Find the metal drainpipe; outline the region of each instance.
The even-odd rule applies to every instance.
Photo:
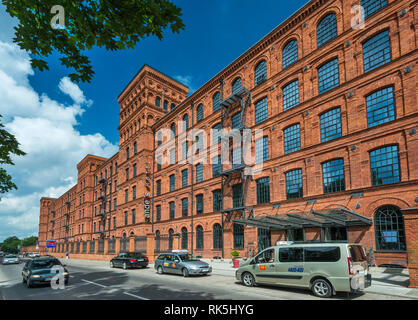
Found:
[[[194,202],[194,191],[193,184],[194,186],[193,171],[193,164],[190,164],[191,168],[191,177],[192,181],[191,186],[191,253],[192,255],[194,251],[193,246],[193,238],[194,232],[193,234],[194,227],[193,222]],[[193,131],[194,123],[194,103],[192,100],[191,104],[192,116],[192,122],[191,120],[192,125],[192,129]],[[186,142],[187,140],[187,135],[186,137]]]
[[[223,211],[221,215],[222,217],[222,222],[221,226],[222,230],[222,259],[224,259],[224,214]],[[223,100],[223,87],[224,83],[223,78],[220,78],[220,97],[221,103]],[[222,178],[221,183],[222,192],[221,190],[222,198],[222,206],[221,210],[223,210],[223,192],[224,194],[223,181],[224,177],[222,175],[221,180]],[[223,109],[221,105],[221,130],[223,130]],[[222,158],[222,137],[221,139],[221,160]]]
[[[156,153],[155,146],[155,129],[151,129],[153,130],[153,167],[151,183],[152,183],[151,205],[151,215],[152,233],[154,233],[154,183],[155,165],[155,151]]]

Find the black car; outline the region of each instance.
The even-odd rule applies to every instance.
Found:
[[[62,267],[64,275],[65,285],[68,285],[69,281],[69,273],[64,264],[63,266],[60,261],[54,257],[50,256],[41,256],[28,261],[25,264],[22,271],[22,275],[23,279],[22,282],[26,284],[28,288],[29,288],[36,284],[45,284],[50,283],[53,277],[58,274],[52,270],[53,267],[58,266]]]
[[[117,267],[122,267],[123,269],[132,268],[145,268],[148,266],[149,262],[148,258],[143,254],[141,253],[129,252],[127,253],[121,253],[117,256],[111,259],[110,263],[110,267],[112,268]]]

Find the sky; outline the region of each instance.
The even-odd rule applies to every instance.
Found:
[[[49,65],[50,71],[40,72],[31,68],[29,54],[13,44],[14,27],[18,22],[6,13],[4,6],[0,3],[0,113],[3,117],[1,121],[20,143],[20,148],[28,154],[23,157],[14,157],[15,166],[5,167],[19,189],[3,195],[0,201],[0,242],[11,235],[22,238],[38,234],[40,197],[58,197],[74,185],[77,178],[76,164],[88,154],[110,157],[118,151],[119,104],[116,99],[143,65],[147,64],[187,85],[192,93],[208,81],[305,4],[307,0],[280,1],[276,0],[172,0],[182,10],[185,27],[178,35],[166,30],[163,40],[152,37],[143,40],[133,49],[116,52],[109,52],[104,49],[94,48],[86,53],[91,61],[95,74],[91,83],[72,83],[67,76],[70,71],[61,66],[56,54],[46,59]]]

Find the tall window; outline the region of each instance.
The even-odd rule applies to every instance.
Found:
[[[213,112],[215,112],[219,110],[220,109],[220,105],[221,101],[220,92],[216,92],[213,97],[212,99],[213,105]]]
[[[394,100],[393,87],[389,87],[377,91],[373,93],[366,97],[368,128],[373,127],[390,121],[395,120],[395,104]]]
[[[234,80],[232,84],[232,94],[236,94],[237,93],[241,90],[242,86],[242,79],[240,78],[238,78]]]
[[[157,205],[156,208],[156,221],[160,221],[161,219],[161,205]]]
[[[156,97],[156,101],[155,99],[156,102],[155,103],[157,107],[161,107],[161,98],[160,97]]]
[[[212,128],[212,144],[217,144],[221,142],[221,125],[220,123],[216,125]]]
[[[158,156],[157,159],[157,171],[160,171],[162,168],[162,156]]]
[[[202,152],[203,150],[203,144],[204,146],[203,139],[203,133],[200,133],[200,134],[196,136],[196,153]]]
[[[137,142],[135,142],[134,145],[134,156],[137,152]],[[107,177],[107,174],[106,175]]]
[[[203,227],[199,225],[199,226],[196,227],[196,249],[198,249],[202,250],[204,248],[203,244],[204,238]]]
[[[301,169],[298,169],[287,172],[285,175],[286,177],[286,190],[287,200],[291,199],[302,198],[303,196],[302,170]]]
[[[183,200],[182,198],[182,217],[187,217],[188,215],[188,198],[184,198]]]
[[[189,119],[188,114],[185,114],[183,118],[183,132],[186,132],[189,128]]]
[[[156,181],[156,194],[157,196],[161,195],[161,180],[157,180],[159,181]]]
[[[127,188],[125,191],[125,202],[128,203],[129,199],[129,191]]]
[[[222,236],[222,229],[220,225],[219,224],[215,224],[213,228],[213,248],[216,249],[222,249],[223,245]]]
[[[126,227],[128,224],[128,213],[126,210],[124,213],[124,221]]]
[[[199,105],[196,110],[196,122],[198,123],[203,120],[204,116],[203,104],[199,104]]]
[[[244,226],[236,223],[234,223],[233,228],[233,241],[234,249],[244,249]]]
[[[167,111],[168,109],[168,102],[169,101],[165,100],[163,105],[163,109]]]
[[[137,175],[137,166],[135,163],[133,166],[133,177],[136,177]]]
[[[175,202],[170,202],[169,205],[169,215],[170,219],[174,219],[175,217]]]
[[[126,171],[126,181],[130,180],[129,179],[129,168],[127,168]]]
[[[186,141],[184,142],[183,142],[182,146],[183,156],[183,160],[187,159],[188,155],[188,142]]]
[[[300,137],[300,125],[299,123],[289,127],[284,130],[284,148],[285,154],[287,154],[300,150],[301,146]]]
[[[257,86],[261,84],[267,80],[267,65],[265,60],[263,60],[256,66],[255,71],[255,86]]]
[[[268,110],[267,97],[255,103],[255,124],[258,124],[268,119]]]
[[[242,121],[241,112],[238,113],[232,116],[232,129],[239,129],[242,125]]]
[[[256,184],[257,186],[257,202],[258,204],[269,203],[270,201],[270,197],[269,178],[267,177],[265,178],[264,178],[257,180]]]
[[[341,121],[340,108],[336,108],[324,113],[320,117],[321,142],[325,142],[341,137],[342,134],[341,129]]]
[[[200,194],[196,196],[196,213],[199,214],[203,214],[204,206],[203,198],[203,194]]]
[[[136,187],[135,185],[132,189],[133,199],[134,201],[136,198]]]
[[[176,106],[173,102],[170,107],[170,111],[174,110],[176,107]]]
[[[169,188],[170,192],[174,191],[175,189],[175,175],[173,174],[174,175],[170,175],[169,178]]]
[[[130,150],[129,152],[129,148],[130,147],[126,148],[126,160],[129,160],[129,156]]]
[[[342,191],[345,191],[345,185],[344,166],[343,159],[335,159],[322,164],[323,178],[323,183],[324,193],[330,193]]]
[[[239,167],[243,164],[242,161],[242,148],[240,147],[238,147],[232,150],[232,167],[235,168]]]
[[[399,209],[393,206],[385,206],[380,208],[376,211],[374,216],[374,220],[376,239],[376,250],[389,250],[406,251],[406,246],[404,224],[404,220],[402,215]]]
[[[175,139],[176,133],[176,127],[174,123],[173,124],[172,123],[170,127],[171,135],[171,139]]]
[[[365,42],[363,44],[363,56],[364,72],[370,71],[391,61],[391,50],[390,43],[389,30],[386,30],[374,36]]]
[[[317,46],[319,47],[336,37],[337,37],[337,21],[335,13],[331,13],[322,18],[317,27]]]
[[[387,5],[387,0],[361,0],[361,5],[363,8],[365,12],[365,16],[366,18],[379,10]]]
[[[188,186],[188,169],[186,169],[182,171],[182,186],[183,188]]]
[[[202,182],[203,180],[203,165],[204,164],[200,163],[196,165],[196,183]]]
[[[399,165],[398,146],[394,145],[381,148],[370,152],[371,173],[372,181],[372,185],[375,186],[387,184],[400,182],[400,170]]]
[[[217,190],[213,191],[213,210],[214,212],[218,212],[222,210],[222,195],[221,190]]]
[[[136,224],[136,211],[134,208],[132,211],[132,223],[133,225]],[[109,230],[110,228],[110,219],[109,221]]]
[[[188,233],[187,228],[183,227],[181,230],[181,249],[186,250],[188,247]]]
[[[298,59],[298,47],[297,42],[296,40],[292,40],[287,43],[282,52],[282,69],[284,69],[296,62]]]
[[[174,148],[170,150],[170,165],[172,165],[176,163],[176,155],[175,148]]]
[[[237,208],[242,206],[243,204],[242,186],[242,182],[241,184],[234,185],[232,188],[233,194],[233,208]]]
[[[336,58],[324,64],[320,67],[318,69],[318,78],[319,94],[325,93],[326,92],[338,86],[339,86],[339,72],[338,59]]]
[[[212,172],[213,178],[214,178],[220,175],[221,171],[222,171],[221,156],[217,156],[217,157],[212,158]]]
[[[268,137],[264,137],[255,141],[255,156],[256,164],[259,164],[269,160],[269,156]]]
[[[292,82],[284,87],[283,88],[283,110],[285,111],[289,109],[298,105],[299,105],[299,91],[298,80]]]

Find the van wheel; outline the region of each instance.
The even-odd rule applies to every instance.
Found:
[[[182,271],[183,277],[188,277],[189,275],[189,271],[185,268],[184,267]]]
[[[314,281],[312,285],[312,290],[315,296],[323,298],[327,298],[331,297],[333,292],[332,287],[329,283],[329,282],[324,279],[318,279]]]
[[[159,274],[163,274],[163,269],[160,265],[157,269],[157,273]]]
[[[112,261],[110,263],[110,268],[114,268],[114,265]]]
[[[245,272],[242,276],[242,280],[245,286],[250,287],[252,287],[256,285],[256,283],[254,277],[251,273],[247,272]]]

